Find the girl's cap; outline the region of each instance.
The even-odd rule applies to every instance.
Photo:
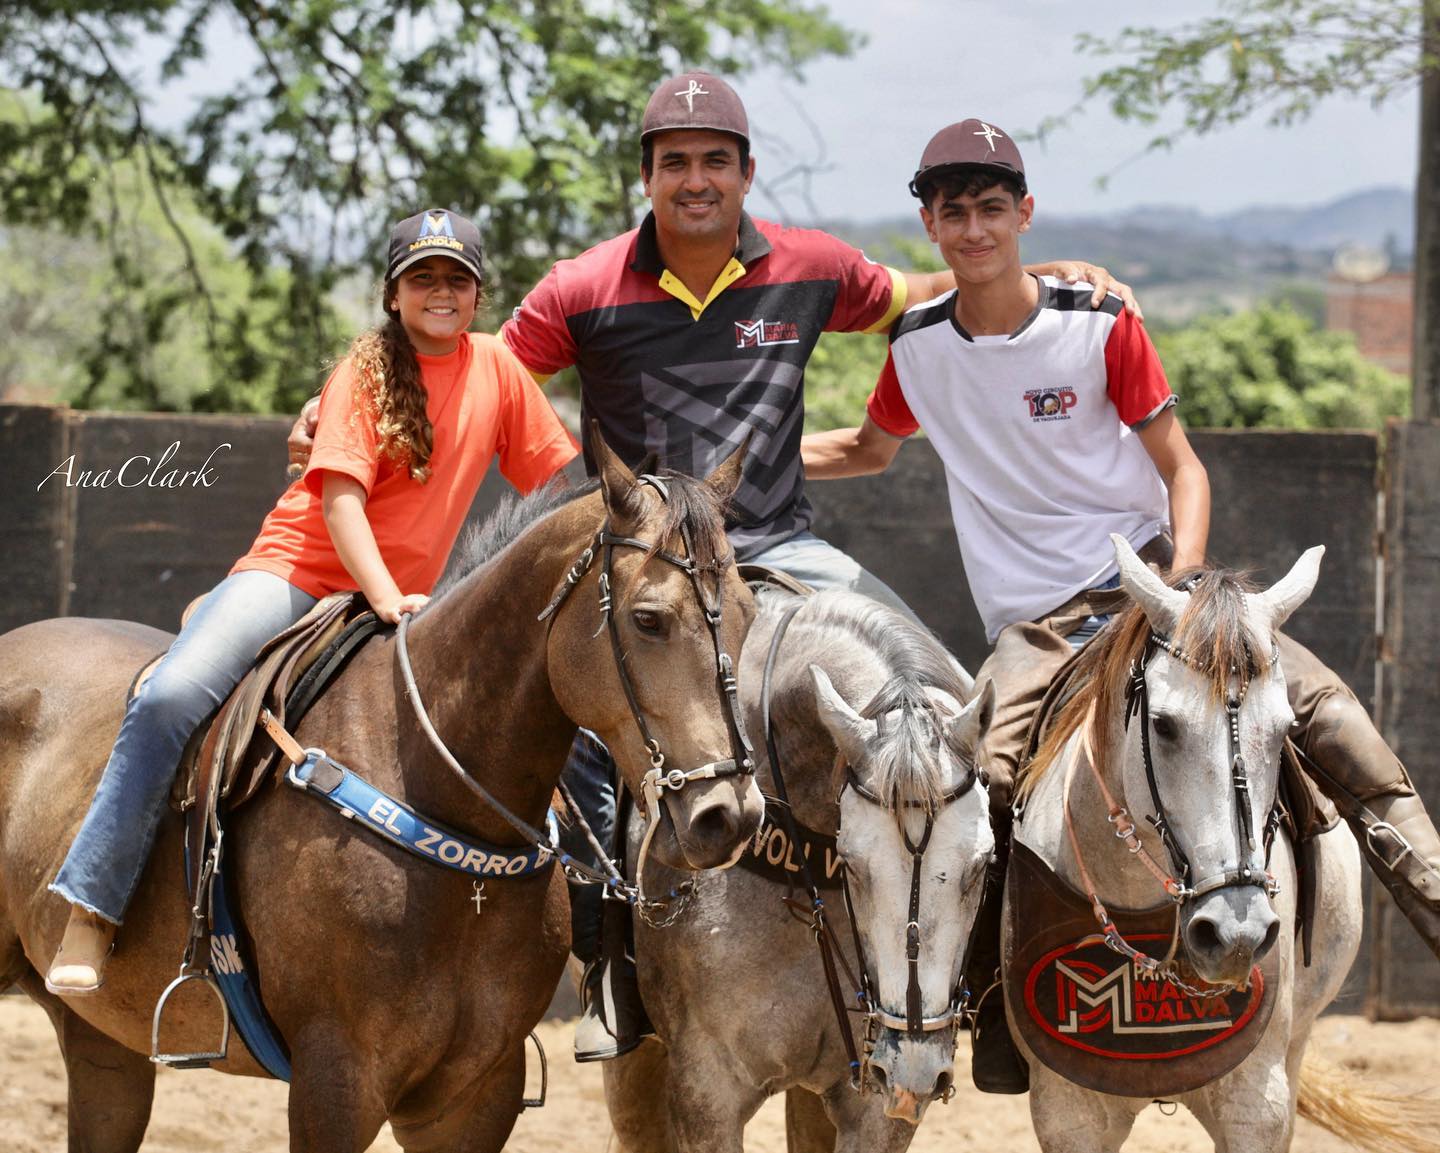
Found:
[[[415,263],[432,255],[447,256],[464,265],[478,281],[482,279],[482,250],[480,232],[470,220],[444,209],[428,209],[400,222],[392,229],[389,245],[389,258],[385,280],[390,280]]]

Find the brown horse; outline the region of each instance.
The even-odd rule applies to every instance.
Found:
[[[568,946],[565,884],[559,868],[490,883],[480,904],[469,878],[409,855],[290,788],[269,788],[229,819],[226,860],[253,939],[252,962],[267,1009],[291,1053],[290,1148],[311,1153],[359,1153],[387,1120],[405,1150],[478,1153],[502,1148],[522,1104],[526,1034],[541,1017],[560,973]],[[700,592],[721,609],[718,646],[737,654],[753,605],[730,563],[720,510],[739,476],[736,458],[705,482],[673,477],[660,488],[641,483],[600,444],[601,491],[540,501],[543,515],[414,619],[407,640],[416,680],[435,727],[462,764],[526,822],[541,824],[577,724],[593,729],[613,751],[628,785],[636,792],[653,759],[639,733],[637,712],[672,767],[698,766],[734,756],[734,740]],[[31,624],[0,637],[0,989],[16,981],[47,1010],[57,1030],[69,1076],[70,1147],[93,1153],[132,1153],[140,1147],[152,1100],[154,1067],[149,1060],[151,1009],[177,968],[189,916],[181,882],[181,821],[169,814],[98,994],[66,1001],[45,993],[40,974],[56,948],[69,907],[47,889],[83,816],[121,719],[126,686],[137,669],[170,639],[156,630],[126,622],[62,619]],[[370,641],[300,724],[296,735],[422,813],[476,839],[514,845],[518,836],[445,769],[404,700],[393,635]],[[758,826],[762,802],[752,775],[690,782],[668,796],[652,850],[669,866],[701,868],[724,864]],[[611,591],[616,648],[606,631],[597,561],[546,623],[537,619],[602,527],[699,562],[699,578],[640,547],[615,548]],[[166,1046],[213,1043],[219,1026],[215,1004],[197,997],[167,1009]],[[251,1054],[233,1040],[223,1071],[263,1076]],[[616,660],[621,658],[635,698],[633,713]]]

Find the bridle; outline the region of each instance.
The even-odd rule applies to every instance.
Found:
[[[1250,862],[1257,842],[1251,811],[1249,774],[1240,745],[1239,714],[1254,667],[1232,669],[1226,700],[1231,785],[1238,845],[1244,845],[1245,859],[1195,880],[1191,862],[1175,834],[1161,798],[1150,745],[1150,718],[1147,670],[1156,653],[1162,651],[1193,670],[1202,671],[1200,664],[1164,635],[1151,629],[1140,657],[1132,663],[1125,691],[1124,727],[1128,733],[1131,718],[1138,716],[1142,759],[1154,812],[1145,818],[1155,830],[1171,863],[1169,872],[1156,862],[1140,841],[1128,813],[1113,797],[1098,767],[1090,739],[1095,717],[1093,703],[1080,728],[1084,754],[1108,807],[1107,819],[1128,849],[1154,875],[1175,907],[1175,926],[1167,956],[1158,959],[1145,954],[1126,941],[1107,912],[1086,867],[1071,817],[1069,796],[1075,761],[1067,767],[1062,810],[1081,877],[1107,946],[1131,960],[1140,974],[1169,981],[1188,996],[1221,997],[1230,991],[1224,986],[1196,987],[1185,982],[1177,973],[1176,962],[1180,941],[1181,910],[1185,904],[1224,888],[1258,887],[1272,900],[1281,891],[1267,864],[1282,814],[1278,803],[1272,807],[1262,833],[1267,868],[1259,871]]]
[[[649,924],[649,915],[668,906],[666,901],[653,901],[644,894],[643,875],[650,845],[659,824],[659,808],[666,792],[676,793],[689,782],[755,773],[753,752],[743,724],[733,660],[724,649],[720,634],[722,611],[718,585],[724,570],[734,563],[733,552],[704,564],[697,561],[688,525],[679,527],[687,555],[671,553],[653,543],[611,532],[609,516],[569,568],[562,583],[537,620],[548,621],[551,628],[558,611],[593,566],[597,555],[602,558],[598,586],[601,627],[608,630],[613,659],[625,696],[651,764],[641,781],[641,805],[646,824],[638,855],[634,896],[629,898]],[[715,650],[717,680],[736,756],[687,769],[668,767],[666,755],[646,720],[626,664],[613,607],[613,550],[622,547],[637,549],[685,572],[698,598]],[[663,502],[669,502],[669,489],[663,478],[647,474],[638,478],[639,482],[655,489]],[[707,573],[715,573],[718,593],[713,602],[707,594],[702,578]]]
[[[801,875],[811,899],[810,928],[819,948],[829,992],[851,1071],[851,1086],[863,1092],[879,1026],[906,1031],[912,1038],[956,1025],[967,1013],[970,995],[964,979],[973,938],[967,945],[958,980],[946,1012],[931,1018],[924,1017],[919,975],[919,958],[922,939],[919,921],[922,866],[938,812],[970,791],[978,780],[988,783],[984,771],[971,766],[963,778],[940,798],[937,806],[925,806],[925,828],[918,841],[912,840],[902,818],[898,824],[912,863],[906,943],[908,972],[905,1015],[890,1011],[879,1005],[857,925],[847,871],[841,868],[841,885],[852,933],[859,974],[858,981],[845,963],[825,914],[825,904],[805,854],[800,857]],[[786,788],[770,706],[773,673],[782,640],[793,618],[807,602],[802,600],[786,609],[772,636],[762,679],[761,710],[772,777],[779,798],[778,814],[793,844],[799,840]],[[857,1045],[845,997],[840,987],[837,961],[856,988],[856,997],[865,1022],[863,1055]],[[846,774],[837,803],[848,787],[860,798],[887,811],[894,811],[860,780],[849,761],[840,753],[835,766]],[[944,1095],[947,1100],[954,1091],[953,1087]]]
[[[919,962],[922,939],[920,923],[920,894],[924,854],[930,842],[936,818],[942,810],[969,792],[978,781],[986,781],[984,771],[972,765],[961,779],[933,805],[911,805],[906,808],[923,808],[926,822],[918,840],[912,840],[902,815],[897,814],[897,822],[906,849],[911,855],[911,876],[906,933],[907,987],[904,1014],[883,1007],[875,991],[856,920],[847,872],[841,881],[855,946],[860,978],[859,998],[865,1023],[864,1051],[858,1084],[863,1088],[880,1027],[901,1030],[914,1039],[947,1028],[954,1029],[967,1015],[971,994],[964,980],[974,936],[968,941],[946,1011],[934,1016],[924,1017],[919,972]],[[866,802],[893,812],[883,799],[868,788],[857,775],[852,764],[844,762],[845,780],[840,796],[848,788]]]
[[[1179,878],[1174,896],[1178,904],[1226,887],[1260,886],[1271,897],[1278,894],[1278,885],[1268,872],[1257,871],[1251,864],[1248,856],[1234,866],[1192,882],[1192,865],[1170,826],[1160,795],[1150,747],[1149,698],[1146,670],[1156,651],[1163,650],[1180,663],[1198,671],[1198,663],[1166,637],[1151,630],[1142,658],[1132,665],[1126,692],[1125,728],[1133,716],[1139,715],[1141,748],[1147,783],[1155,813],[1147,818],[1161,840]],[[1226,704],[1231,761],[1230,768],[1238,841],[1249,855],[1254,853],[1256,838],[1251,812],[1249,775],[1240,746],[1239,712],[1254,669],[1249,667],[1244,675],[1233,669]],[[1266,827],[1266,861],[1275,829]]]
[[[707,598],[700,577],[707,572],[720,573],[733,562],[733,555],[704,564],[696,563],[688,526],[680,526],[687,556],[672,554],[646,541],[611,534],[608,518],[567,572],[563,584],[536,620],[553,622],[556,612],[592,566],[598,550],[603,558],[599,585],[603,627],[608,624],[613,654],[619,677],[653,765],[642,783],[647,806],[647,827],[633,886],[622,877],[602,850],[598,855],[604,867],[602,872],[571,856],[558,844],[553,813],[547,814],[547,828],[544,832],[518,816],[461,765],[435,729],[422,700],[409,657],[407,638],[410,616],[402,616],[397,632],[397,659],[407,696],[424,734],[455,776],[526,840],[556,857],[567,877],[577,883],[605,885],[606,895],[635,906],[641,917],[654,927],[669,925],[679,916],[693,887],[688,881],[668,895],[672,900],[647,898],[643,889],[644,859],[658,821],[658,803],[664,791],[676,791],[688,781],[754,773],[753,753],[743,727],[732,661],[720,642],[721,604]],[[636,547],[686,572],[701,604],[715,646],[718,683],[726,706],[733,744],[740,753],[739,759],[720,760],[688,770],[665,769],[665,755],[646,722],[625,664],[612,608],[613,548]],[[661,478],[646,475],[638,479],[655,488],[665,502],[669,490]]]

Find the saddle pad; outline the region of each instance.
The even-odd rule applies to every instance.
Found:
[[[1111,950],[1102,939],[1088,900],[1063,881],[1027,846],[1015,842],[1006,883],[1004,989],[1012,1021],[1032,1052],[1050,1069],[1084,1088],[1126,1097],[1169,1098],[1198,1088],[1235,1068],[1258,1045],[1273,1012],[1278,970],[1277,950],[1272,949],[1252,971],[1249,988],[1206,999],[1186,995],[1171,982],[1140,976],[1129,959]],[[1131,945],[1153,956],[1165,956],[1172,938],[1176,909],[1169,903],[1152,910],[1108,912]]]

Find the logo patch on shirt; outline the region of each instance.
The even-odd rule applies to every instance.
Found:
[[[1078,397],[1074,389],[1067,386],[1057,388],[1035,389],[1025,392],[1024,397],[1029,407],[1030,416],[1034,422],[1042,422],[1069,419],[1070,411],[1078,402]]]
[[[800,340],[799,328],[796,323],[781,321],[767,321],[762,319],[753,321],[735,321],[736,348],[741,349],[779,345],[798,344]]]

